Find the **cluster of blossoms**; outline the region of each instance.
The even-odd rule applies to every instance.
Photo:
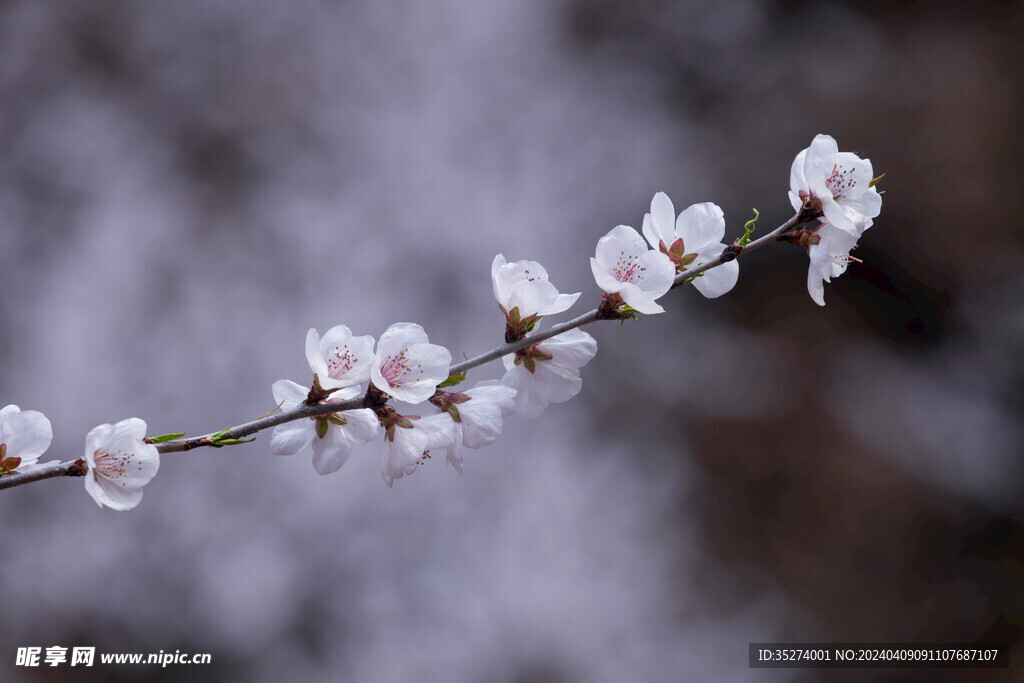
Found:
[[[155,446],[145,441],[147,426],[140,418],[129,418],[114,425],[106,424],[92,428],[86,438],[85,456],[74,463],[75,474],[85,474],[85,490],[101,507],[105,505],[116,510],[131,510],[142,500],[142,487],[154,477],[159,467],[159,454]],[[17,405],[9,405],[0,410],[0,475],[32,473],[60,462],[38,463],[39,457],[48,449],[52,439],[52,429],[49,420],[39,411],[21,411]]]
[[[596,355],[596,340],[578,326],[601,319],[621,319],[665,312],[656,300],[674,286],[690,282],[705,298],[719,297],[734,288],[740,271],[735,259],[746,247],[749,234],[727,246],[723,210],[713,203],[695,203],[678,214],[666,193],[656,193],[640,230],[620,224],[599,240],[590,262],[595,281],[604,293],[598,310],[543,334],[534,329],[542,318],[568,311],[581,295],[559,293],[542,264],[525,260],[509,262],[499,253],[491,264],[492,291],[505,318],[505,343],[487,358],[502,357],[506,373],[500,379],[480,382],[465,391],[454,388],[464,380],[465,372],[452,372],[450,351],[431,342],[421,325],[405,322],[393,324],[376,341],[370,336],[354,336],[349,328],[339,324],[321,335],[313,328],[306,335],[305,354],[314,378],[309,388],[286,379],[273,384],[272,393],[286,419],[276,419],[269,447],[275,455],[292,455],[311,447],[313,467],[321,476],[335,472],[347,461],[353,448],[383,436],[380,473],[389,488],[444,448],[447,462],[462,473],[464,448],[476,449],[493,443],[500,435],[504,419],[513,413],[526,418],[538,417],[549,404],[567,401],[582,390],[581,368]],[[808,291],[815,302],[824,306],[823,284],[845,272],[859,237],[869,228],[882,207],[870,161],[840,151],[831,136],[819,135],[792,163],[790,199],[798,215],[767,237],[805,246],[809,256]],[[115,424],[99,425],[87,434],[85,456],[69,464],[66,474],[86,475],[85,488],[98,504],[121,510],[134,508],[142,498],[142,487],[158,472],[160,443],[183,435],[146,438],[147,423],[134,417]],[[43,414],[10,405],[0,411],[0,476],[29,473],[61,463],[37,463],[53,439],[50,424]],[[238,444],[239,439],[219,439],[226,431],[197,439],[190,447]],[[306,408],[339,404],[334,412]]]
[[[355,337],[345,325],[334,326],[321,338],[315,328],[307,331],[306,356],[315,379],[310,390],[287,379],[273,384],[273,394],[283,410],[291,410],[303,404],[340,402],[363,394],[362,407],[277,425],[271,436],[270,451],[277,455],[292,455],[312,446],[314,468],[322,475],[336,471],[347,461],[353,446],[369,443],[383,433],[384,445],[380,460],[380,474],[387,485],[413,472],[436,452],[445,449],[447,462],[462,473],[464,448],[476,449],[493,443],[501,433],[503,419],[514,412],[532,417],[540,414],[548,403],[568,400],[581,390],[579,370],[596,352],[596,341],[581,331],[526,348],[507,361],[508,371],[500,381],[483,381],[466,390],[445,390],[458,383],[456,377],[449,378],[451,355],[447,349],[429,342],[426,332],[418,324],[402,322],[391,325],[376,342],[369,336]],[[525,261],[507,265],[500,254],[494,261],[494,290],[508,321],[507,335],[521,339],[544,313],[565,311],[580,295],[559,295],[539,264]],[[392,400],[415,406],[428,403],[433,407],[428,415],[420,408],[395,408]]]
[[[850,256],[860,237],[871,225],[880,212],[882,199],[875,185],[880,178],[874,180],[871,162],[849,152],[839,152],[837,142],[829,135],[817,135],[810,146],[797,155],[791,169],[791,188],[789,195],[793,209],[810,217],[821,218],[821,225],[804,236],[810,259],[807,287],[811,297],[819,305],[824,306],[824,283],[845,272],[851,260],[858,260]]]

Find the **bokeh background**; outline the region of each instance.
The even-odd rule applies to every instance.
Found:
[[[1024,355],[1022,69],[1024,12],[1018,3],[597,0],[59,2],[6,0],[0,14],[0,401],[45,412],[56,430],[50,457],[77,459],[92,425],[140,415],[152,432],[208,432],[258,416],[273,406],[270,385],[280,377],[309,382],[304,333],[342,323],[375,337],[393,321],[416,321],[458,358],[500,343],[503,324],[489,290],[493,254],[540,260],[562,291],[585,293],[574,314],[597,305],[588,259],[598,238],[620,222],[638,227],[655,191],[666,190],[678,207],[710,200],[724,207],[732,239],[757,206],[763,231],[789,218],[788,177],[792,157],[823,131],[885,172],[885,205],[847,274],[827,288],[824,310],[806,294],[806,254],[785,244],[744,256],[737,288],[717,301],[680,289],[665,297],[666,315],[590,328],[600,345],[579,397],[531,421],[511,417],[498,444],[467,455],[462,478],[437,459],[388,490],[378,476],[381,441],[363,448],[334,476],[316,476],[306,456],[272,457],[266,434],[247,446],[168,455],[136,511],[99,510],[76,479],[53,480],[0,492],[0,680],[609,681],[1019,680],[1024,662]],[[987,672],[750,670],[746,644],[756,641],[982,641],[1012,642],[1014,668]],[[100,652],[210,652],[213,666],[17,669],[14,650],[26,645],[95,645]],[[500,375],[494,363],[473,373],[476,380]]]

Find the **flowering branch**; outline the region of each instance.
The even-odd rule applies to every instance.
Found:
[[[282,424],[306,418],[312,418],[365,407],[365,396],[337,402],[310,404],[303,403],[292,409],[279,412],[220,431],[194,437],[174,439],[154,445],[160,454],[186,451],[210,446],[221,440],[236,440]],[[462,373],[585,325],[605,319],[596,308],[586,313],[514,342],[503,344],[475,357],[450,366],[449,373],[455,375]],[[721,256],[676,276],[672,288],[681,286],[707,271],[772,242],[779,241],[781,235],[802,222],[799,212],[773,231],[739,249],[728,248]],[[71,476],[84,476],[85,471],[73,461],[64,463],[55,462],[40,466],[35,470],[0,477],[0,490],[56,477]]]
[[[757,216],[746,223],[744,236],[724,245],[725,221],[721,208],[711,203],[693,204],[677,216],[668,196],[657,192],[643,221],[642,233],[620,224],[600,240],[591,265],[596,282],[604,291],[600,307],[539,332],[533,330],[540,317],[566,311],[580,295],[559,294],[541,264],[531,261],[507,262],[500,253],[491,265],[495,298],[506,318],[505,344],[452,366],[448,349],[429,343],[425,330],[415,323],[395,323],[375,343],[371,336],[356,337],[342,324],[320,336],[314,328],[307,333],[306,354],[314,376],[310,389],[285,379],[272,386],[277,408],[256,420],[197,437],[174,434],[146,438],[147,424],[136,417],[96,427],[87,435],[85,456],[71,462],[37,463],[53,437],[48,420],[42,414],[10,405],[0,410],[0,490],[61,476],[86,476],[86,490],[99,504],[120,510],[133,509],[142,498],[142,487],[158,472],[159,454],[242,444],[247,436],[274,427],[269,451],[288,456],[312,446],[314,467],[319,474],[333,473],[346,462],[352,446],[370,442],[383,429],[386,448],[380,471],[388,487],[430,458],[430,449],[447,448],[448,462],[462,473],[462,447],[478,448],[494,441],[501,432],[502,418],[512,412],[535,418],[549,403],[566,401],[580,392],[580,369],[596,354],[596,341],[578,328],[600,320],[622,320],[665,311],[655,300],[671,289],[690,283],[704,296],[712,299],[731,290],[738,278],[737,258],[771,242],[786,241],[806,248],[809,255],[808,289],[814,302],[824,306],[823,284],[845,271],[858,240],[881,208],[869,161],[839,151],[833,138],[820,135],[793,160],[790,199],[796,214],[771,232],[750,242]],[[501,381],[486,381],[466,390],[446,390],[464,381],[467,371],[501,358],[507,371]],[[393,399],[413,404],[428,402],[441,412],[426,416],[401,414],[388,402]]]

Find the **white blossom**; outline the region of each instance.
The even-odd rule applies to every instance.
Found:
[[[561,294],[549,280],[547,270],[539,262],[524,260],[508,263],[502,254],[498,254],[492,261],[491,272],[493,293],[503,312],[508,316],[517,308],[519,318],[549,315],[560,313],[571,307],[581,294]]]
[[[418,404],[433,395],[437,384],[448,378],[451,359],[451,353],[442,346],[430,344],[427,335],[420,325],[412,323],[394,323],[381,335],[370,371],[370,380],[377,389],[399,400]]]
[[[317,375],[321,388],[328,390],[346,387],[368,381],[373,357],[373,348],[374,340],[372,336],[353,337],[350,329],[342,324],[328,330],[321,339],[315,328],[308,329],[306,341],[306,354],[311,370]]]
[[[333,414],[292,421],[273,427],[269,449],[275,455],[293,455],[312,445],[312,463],[318,474],[325,475],[337,471],[348,459],[353,446],[368,443],[378,435],[379,423],[373,411],[368,409],[356,409]],[[278,380],[272,387],[274,398],[286,412],[303,403],[309,390],[290,380]],[[358,387],[349,387],[336,392],[325,402],[330,403],[353,398],[361,393]]]
[[[381,462],[381,475],[388,487],[392,487],[394,480],[413,473],[418,466],[431,457],[430,450],[451,447],[457,441],[457,429],[454,421],[446,414],[435,414],[419,419],[412,416],[398,418],[401,424],[394,424],[387,428],[385,439],[386,446]]]
[[[665,254],[648,248],[640,234],[629,226],[619,225],[598,241],[595,257],[590,258],[592,271],[598,286],[608,294],[618,294],[627,305],[644,314],[654,314],[664,312],[663,308],[654,301],[671,289],[675,273],[674,265]]]
[[[857,234],[852,234],[848,231],[837,228],[828,223],[822,225],[814,233],[820,241],[808,247],[809,265],[807,285],[810,296],[819,306],[824,306],[824,283],[844,273],[851,260],[858,260],[848,255],[855,247],[861,233],[873,224],[869,218],[857,223]]]
[[[28,472],[36,466],[38,459],[50,446],[52,439],[52,429],[49,420],[40,412],[31,410],[21,411],[19,406],[11,404],[0,410],[0,474],[8,474],[16,472]]]
[[[462,447],[476,449],[493,443],[501,433],[503,418],[514,412],[516,390],[496,380],[486,380],[463,392],[446,392],[432,402],[450,415],[456,426],[457,430],[455,443],[448,448],[446,461],[461,474],[463,461]]]
[[[652,200],[650,213],[645,215],[642,230],[651,246],[667,256],[681,273],[691,266],[697,267],[720,256],[727,245],[721,241],[725,234],[725,221],[722,209],[715,204],[708,202],[693,204],[676,217],[673,204],[665,193],[657,192]],[[693,286],[706,298],[715,298],[731,290],[737,282],[739,267],[737,261],[733,260],[707,270],[692,281]]]
[[[875,187],[871,186],[873,172],[870,160],[860,158],[853,153],[839,152],[837,142],[829,135],[817,135],[809,147],[803,150],[796,156],[791,169],[791,188],[789,195],[794,210],[801,211],[805,206],[823,213],[825,221],[854,235],[859,235],[858,225],[863,225],[864,221],[877,217],[881,209],[882,199]]]
[[[91,429],[86,438],[85,459],[88,469],[85,479],[85,489],[100,507],[106,506],[119,511],[132,509],[142,500],[143,486],[155,476],[159,468],[159,453],[155,445],[144,442],[147,429],[146,422],[138,418],[128,418],[114,425],[103,424]]]
[[[500,382],[515,389],[516,414],[526,417],[538,417],[550,403],[557,403],[566,401],[578,394],[582,386],[580,370],[596,353],[597,345],[593,337],[577,328],[529,347],[513,355],[506,355],[503,359],[506,371]]]

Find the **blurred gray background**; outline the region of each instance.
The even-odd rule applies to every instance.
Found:
[[[1024,632],[1024,431],[1021,72],[1024,12],[1017,3],[521,0],[494,2],[45,2],[6,0],[0,10],[0,401],[44,412],[55,426],[52,457],[79,458],[89,428],[135,415],[154,433],[211,431],[255,417],[273,407],[270,385],[280,377],[308,383],[304,332],[341,323],[376,337],[393,321],[416,321],[459,359],[500,343],[503,323],[489,288],[493,255],[540,260],[562,292],[585,292],[574,315],[599,302],[587,262],[599,237],[620,222],[638,227],[655,191],[665,190],[678,207],[710,200],[724,207],[731,240],[757,206],[763,232],[789,218],[788,175],[793,156],[822,131],[886,172],[884,208],[847,274],[826,289],[827,308],[814,306],[806,291],[807,258],[798,247],[775,245],[742,258],[739,286],[718,301],[681,289],[665,297],[666,315],[590,327],[600,346],[579,397],[533,421],[511,418],[499,443],[468,454],[461,479],[438,458],[388,490],[377,473],[381,441],[360,449],[338,473],[320,478],[306,456],[272,457],[267,434],[245,447],[166,455],[139,508],[127,514],[98,509],[76,479],[60,479],[0,492],[0,680],[73,680],[617,681],[1019,680]],[[750,670],[749,641],[974,641],[1014,642],[1015,669],[990,672]],[[15,649],[27,645],[95,645],[100,652],[211,652],[212,667],[15,668]],[[471,379],[499,376],[495,363]]]

